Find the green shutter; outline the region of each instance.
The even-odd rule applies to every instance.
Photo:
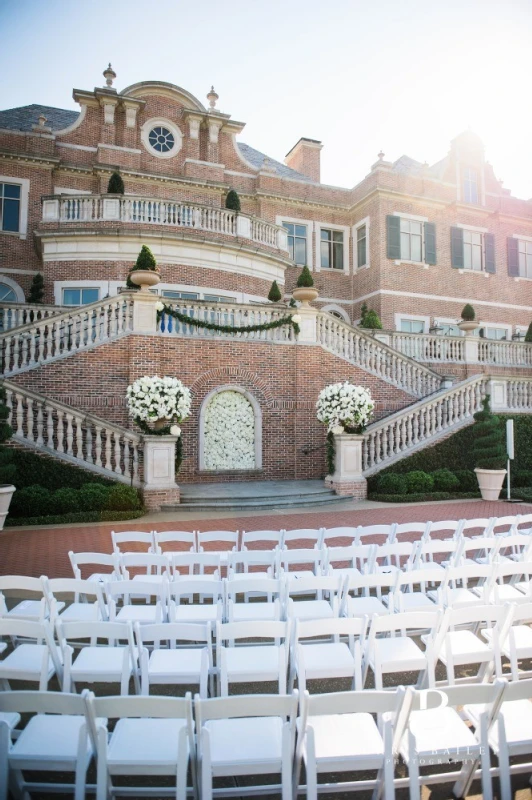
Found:
[[[464,268],[463,238],[463,231],[461,228],[451,227],[451,265],[455,268]]]
[[[518,240],[512,237],[507,237],[508,275],[514,277],[519,276],[519,244]]]
[[[425,253],[425,263],[432,265],[436,265],[436,232],[434,223],[425,222],[424,225]]]
[[[494,235],[490,233],[484,233],[485,257],[485,271],[488,273],[496,273],[495,256]]]
[[[387,258],[395,260],[400,260],[401,256],[400,237],[400,217],[393,215],[387,215]]]

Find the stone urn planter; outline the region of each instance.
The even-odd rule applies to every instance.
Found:
[[[133,270],[129,276],[131,282],[140,287],[141,292],[149,292],[150,288],[159,284],[160,280],[160,274],[153,270]]]
[[[11,500],[16,488],[13,484],[0,484],[0,530],[2,530],[7,516]]]
[[[464,332],[466,336],[471,336],[475,330],[476,330],[481,326],[475,321],[462,320],[458,325],[459,329]]]
[[[318,297],[319,293],[314,287],[298,287],[293,290],[293,298],[298,301],[304,306],[309,306],[309,302],[313,301]]]
[[[474,470],[476,474],[481,494],[483,500],[490,501],[498,501],[506,473],[506,469],[495,470],[476,468]]]

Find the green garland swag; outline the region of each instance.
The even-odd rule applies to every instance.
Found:
[[[327,475],[333,475],[335,471],[335,444],[334,435],[331,430],[327,435],[326,442],[326,449],[327,471]]]
[[[145,421],[137,417],[134,421],[145,435],[170,435],[170,429],[175,423],[168,425],[156,430],[152,429]],[[182,435],[178,437],[175,448],[175,474],[177,475],[182,464],[183,458],[183,450]]]
[[[174,309],[165,305],[163,310],[157,312],[157,321],[159,322],[163,314],[173,317],[183,324],[189,325],[210,330],[214,330],[226,333],[235,333],[263,331],[281,327],[285,325],[291,325],[296,336],[300,333],[300,327],[298,323],[293,321],[292,316],[288,315],[277,320],[267,323],[238,327],[207,322],[193,318]]]

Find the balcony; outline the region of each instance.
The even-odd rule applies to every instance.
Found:
[[[93,227],[95,223],[111,223],[116,226],[122,224],[129,229],[144,226],[210,234],[215,239],[221,237],[231,240],[238,239],[251,246],[256,245],[288,258],[287,232],[284,228],[247,215],[223,208],[147,197],[107,195],[61,195],[42,197],[42,223],[45,227],[63,230]]]

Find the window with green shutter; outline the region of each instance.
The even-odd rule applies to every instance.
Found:
[[[464,267],[464,247],[463,230],[460,228],[452,226],[451,229],[451,267],[463,269]]]
[[[507,263],[509,276],[516,277],[520,275],[519,266],[519,240],[515,239],[512,237],[507,237],[507,253],[508,259]]]
[[[387,258],[395,260],[401,260],[401,242],[400,217],[393,215],[387,215]]]
[[[495,255],[495,244],[494,235],[490,233],[485,233],[484,236],[485,264],[485,271],[493,274],[496,272]]]
[[[436,258],[436,232],[434,223],[426,222],[424,224],[425,254],[425,264],[434,265],[437,263]]]

